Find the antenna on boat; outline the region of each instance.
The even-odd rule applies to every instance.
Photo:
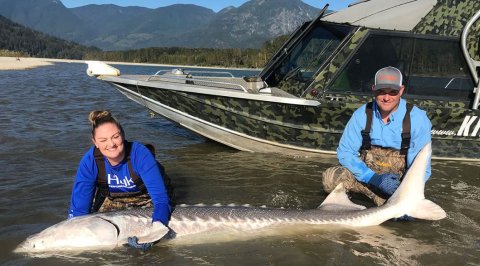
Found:
[[[480,87],[478,74],[477,69],[480,65],[480,61],[474,60],[470,55],[468,51],[467,44],[467,38],[469,31],[472,26],[480,17],[480,9],[467,23],[463,30],[461,37],[461,45],[463,53],[470,71],[474,79],[475,89],[474,91],[475,93],[472,109],[478,109],[480,100]]]

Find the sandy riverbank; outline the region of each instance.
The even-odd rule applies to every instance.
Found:
[[[42,58],[20,57],[0,57],[0,70],[24,70],[44,66],[52,65],[57,62],[70,63],[85,63],[86,60],[57,59],[47,58]],[[132,65],[155,66],[166,66],[168,65],[157,64],[139,63],[113,62],[105,61],[103,62],[109,64]]]
[[[0,70],[22,70],[29,69],[37,67],[42,66],[52,65],[53,63],[48,61],[45,59],[38,58],[20,57],[0,57]]]
[[[47,58],[14,57],[0,57],[0,70],[24,70],[38,67],[51,65],[56,62],[77,63],[85,63],[86,60],[57,59]],[[149,63],[136,63],[122,62],[118,62],[102,61],[107,64],[128,65],[150,66],[167,67],[174,67],[174,65],[161,64]],[[231,68],[208,66],[187,66],[175,65],[175,67],[190,68],[194,68],[227,69],[250,70],[254,70],[256,69],[240,68]]]

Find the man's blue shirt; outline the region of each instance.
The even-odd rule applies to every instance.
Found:
[[[356,110],[347,124],[339,143],[337,150],[337,157],[341,165],[345,167],[353,173],[357,180],[367,183],[375,173],[359,158],[359,153],[362,143],[361,131],[365,129],[367,116],[365,111],[366,109],[366,104]],[[382,119],[375,100],[373,106],[372,125],[370,133],[371,140],[371,144],[387,148],[393,148],[399,150],[401,145],[401,138],[403,119],[406,113],[406,101],[401,98],[398,108],[390,115],[389,120],[385,125]],[[431,141],[431,123],[426,114],[426,112],[414,106],[410,113],[411,121],[411,138],[410,147],[407,154],[407,170],[419,152],[427,143]],[[426,172],[425,181],[427,181],[431,174],[430,159]]]
[[[161,222],[167,226],[171,212],[171,208],[169,200],[160,170],[154,157],[150,151],[143,145],[137,142],[133,142],[130,157],[131,163],[133,170],[143,181],[152,200],[154,208],[152,220]],[[98,172],[98,168],[94,156],[94,147],[92,147],[83,157],[78,168],[72,192],[69,214],[69,218],[84,215],[90,213],[91,208],[96,187],[96,179]],[[138,189],[133,182],[129,172],[127,160],[115,166],[111,166],[108,160],[104,157],[107,180],[111,192],[138,192]]]

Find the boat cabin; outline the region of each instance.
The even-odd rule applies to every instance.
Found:
[[[460,36],[463,28],[455,28],[466,23],[480,7],[479,1],[465,1],[464,5],[451,6],[451,10],[441,1],[396,1],[364,1],[345,10],[346,14],[341,12],[327,15],[300,27],[267,65],[260,75],[269,87],[276,87],[297,97],[321,100],[331,98],[340,99],[344,96],[361,96],[370,95],[374,76],[377,70],[386,66],[394,66],[402,71],[406,90],[404,95],[405,99],[428,100],[433,99],[460,102],[466,106],[478,109],[478,101],[474,107],[476,81],[468,66],[468,61],[480,60],[478,37],[479,29],[478,22],[468,39],[468,58],[463,54]],[[443,25],[425,25],[436,18],[446,14],[455,14],[450,30]],[[395,13],[395,19],[388,17],[389,24],[379,20],[390,13]],[[364,22],[361,17],[351,18],[352,14],[361,14],[370,21]],[[374,20],[371,14],[382,17]],[[396,21],[405,21],[406,25]]]

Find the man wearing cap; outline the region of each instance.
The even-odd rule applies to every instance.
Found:
[[[322,180],[325,191],[329,193],[335,188],[338,183],[343,182],[347,190],[361,193],[371,198],[376,205],[381,205],[393,194],[400,184],[403,176],[412,163],[418,153],[425,145],[431,141],[431,123],[424,111],[408,103],[401,97],[405,89],[402,82],[402,73],[395,67],[386,67],[377,71],[372,89],[374,96],[374,101],[366,104],[357,109],[350,119],[345,128],[337,149],[337,157],[341,166],[335,166],[327,169],[323,174]],[[425,177],[426,182],[430,176],[431,169],[429,160]]]

